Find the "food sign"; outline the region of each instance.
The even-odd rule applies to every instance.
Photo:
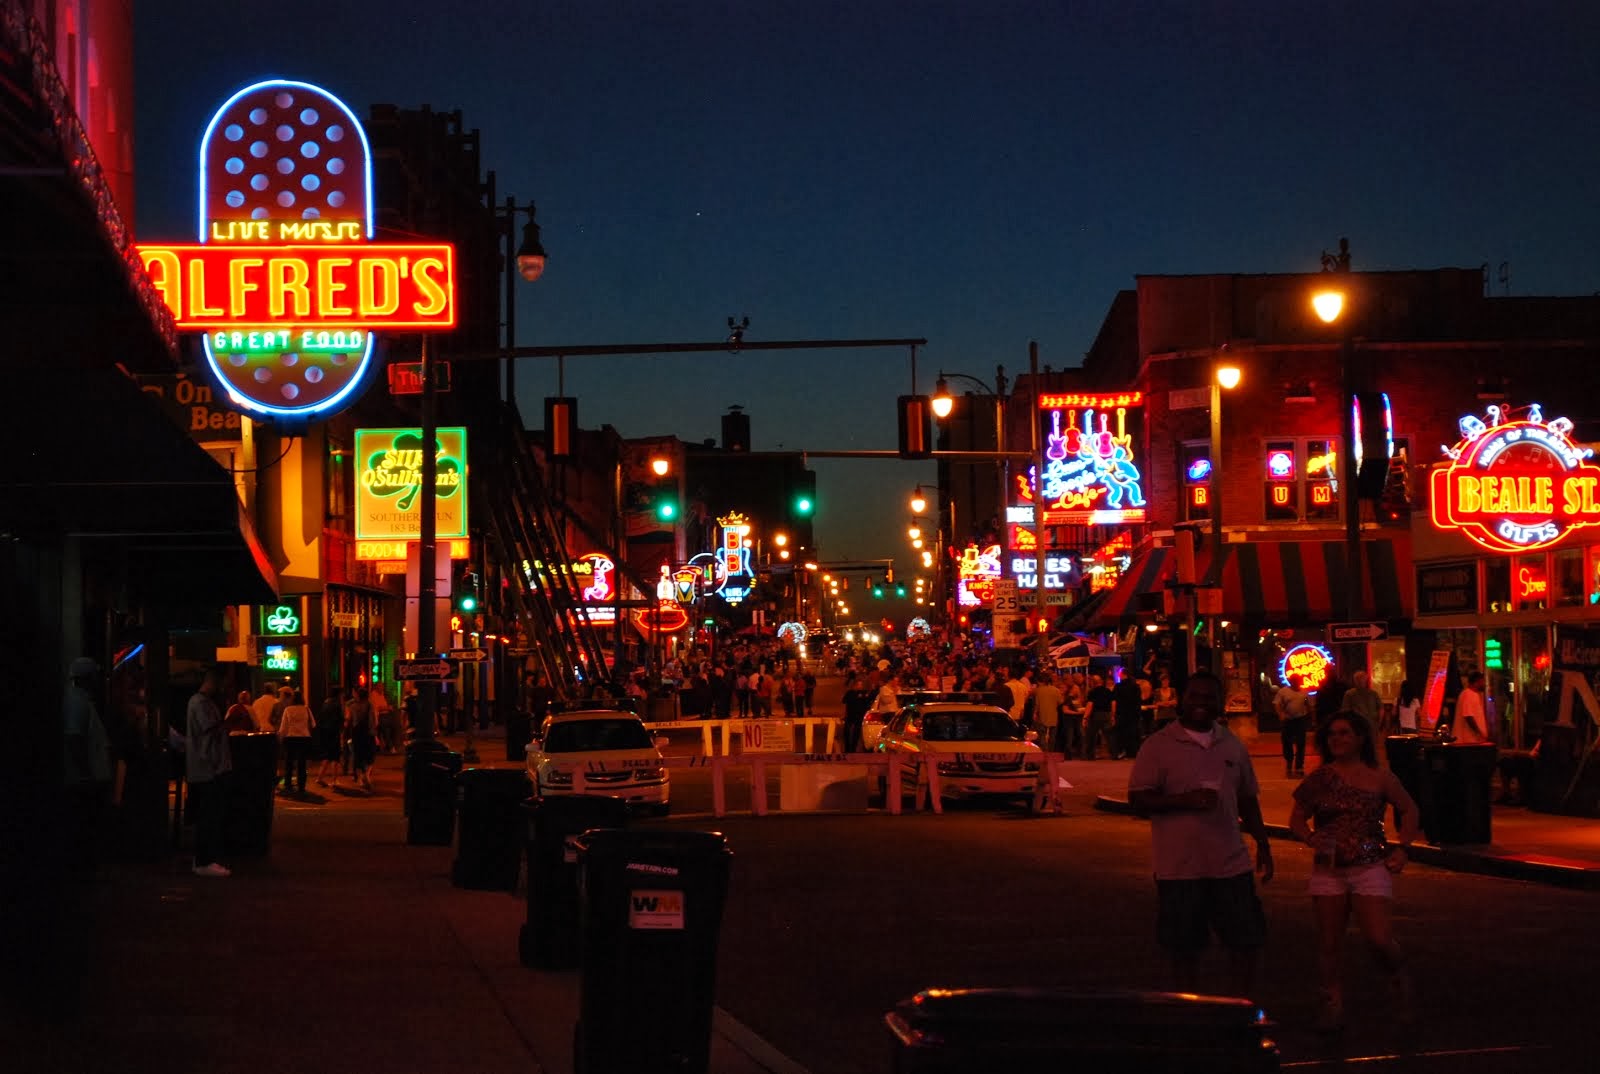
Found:
[[[1457,530],[1479,545],[1493,552],[1520,552],[1552,546],[1578,528],[1600,524],[1600,467],[1589,461],[1594,450],[1575,444],[1570,437],[1574,424],[1565,417],[1545,421],[1537,403],[1517,417],[1496,405],[1488,407],[1483,420],[1471,414],[1460,419],[1461,442],[1444,450],[1449,462],[1431,471],[1431,518],[1436,528]]]
[[[363,126],[347,105],[324,89],[300,81],[268,80],[238,90],[215,112],[201,139],[199,166],[199,235],[195,245],[139,244],[136,253],[179,329],[200,332],[207,364],[233,405],[259,419],[301,421],[332,415],[359,397],[374,353],[374,331],[443,332],[455,326],[453,246],[435,243],[375,244],[372,156]]]

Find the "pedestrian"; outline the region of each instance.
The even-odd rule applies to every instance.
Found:
[[[1401,682],[1396,709],[1396,717],[1400,734],[1414,734],[1418,732],[1419,718],[1422,703],[1421,698],[1415,691],[1409,679]]]
[[[728,668],[719,665],[713,668],[710,684],[713,710],[709,715],[722,720],[730,719],[734,695],[734,685]]]
[[[1487,726],[1483,689],[1484,685],[1484,675],[1475,669],[1467,677],[1466,684],[1458,696],[1451,725],[1451,736],[1455,742],[1467,744],[1488,743]]]
[[[814,700],[817,684],[817,679],[813,671],[808,668],[803,671],[801,678],[801,687],[805,714],[809,716],[815,716]]]
[[[224,716],[224,723],[228,734],[252,732],[256,730],[255,718],[251,705],[251,694],[247,691],[240,691],[235,701],[227,710]]]
[[[308,759],[311,753],[315,720],[300,691],[296,690],[292,694],[291,703],[284,710],[279,724],[278,735],[284,759],[282,789],[285,794],[292,790],[301,795],[305,793]]]
[[[1159,673],[1159,681],[1154,693],[1154,729],[1158,731],[1176,718],[1178,706],[1177,692],[1172,685],[1170,673],[1164,670]]]
[[[337,785],[340,771],[344,716],[344,709],[338,689],[332,688],[316,714],[315,723],[316,754],[320,762],[315,783],[322,787],[329,787],[330,770],[333,785]]]
[[[1090,674],[1090,686],[1086,698],[1088,713],[1086,718],[1083,750],[1085,760],[1094,760],[1102,737],[1110,734],[1115,695],[1105,684],[1103,677],[1098,674]],[[1113,752],[1112,745],[1108,740],[1106,747],[1108,752]]]
[[[110,738],[98,712],[93,692],[99,677],[99,664],[90,657],[79,657],[70,662],[62,712],[64,747],[63,786],[68,799],[68,820],[71,826],[70,850],[74,875],[90,880],[95,872],[113,771]]]
[[[1340,711],[1352,713],[1366,720],[1369,727],[1376,728],[1380,726],[1382,703],[1380,695],[1369,686],[1369,677],[1367,671],[1356,671],[1352,677],[1353,683],[1350,689],[1346,691],[1340,705]]]
[[[751,714],[752,699],[750,685],[750,677],[751,673],[749,669],[741,667],[738,672],[734,682],[734,693],[738,704],[739,718],[748,718]]]
[[[1323,765],[1296,787],[1289,826],[1294,835],[1314,848],[1313,868],[1309,884],[1316,923],[1320,1002],[1316,1025],[1320,1031],[1331,1032],[1344,1028],[1344,1012],[1341,970],[1343,941],[1351,915],[1374,958],[1390,978],[1394,1013],[1403,1024],[1413,1017],[1413,985],[1392,929],[1393,878],[1407,864],[1409,847],[1418,835],[1418,808],[1394,772],[1378,767],[1372,725],[1355,713],[1339,713],[1316,730],[1315,743]],[[1384,832],[1384,813],[1393,808],[1397,842],[1391,845]]]
[[[368,791],[373,789],[369,771],[374,761],[375,749],[375,734],[374,717],[369,699],[358,691],[353,691],[351,700],[346,709],[346,730],[349,742],[353,778]]]
[[[189,700],[186,709],[187,755],[187,777],[191,815],[194,822],[194,853],[192,870],[195,875],[222,878],[230,876],[232,872],[217,859],[222,852],[226,802],[226,786],[232,766],[228,737],[217,701],[222,691],[222,671],[214,666],[205,670],[199,687]]]
[[[273,731],[272,714],[278,700],[277,685],[274,681],[267,681],[262,684],[262,692],[251,704],[255,725],[254,730],[260,732]]]
[[[1303,776],[1307,734],[1311,713],[1311,697],[1303,690],[1303,676],[1292,674],[1273,696],[1273,708],[1280,722],[1280,740],[1287,778]]]
[[[1140,702],[1138,728],[1140,739],[1147,738],[1154,730],[1155,708],[1155,694],[1154,685],[1148,675],[1148,662],[1146,669],[1134,677],[1140,696]]]
[[[1033,694],[1034,708],[1034,723],[1038,733],[1038,746],[1048,752],[1062,752],[1060,731],[1064,696],[1060,688],[1056,686],[1052,675],[1045,671],[1040,671]]]
[[[1138,752],[1140,740],[1140,722],[1143,698],[1130,670],[1122,669],[1118,683],[1114,691],[1114,760],[1132,757]]]
[[[281,725],[283,710],[293,703],[294,692],[293,687],[283,686],[278,689],[277,696],[269,715],[269,727],[264,729],[276,733]]]
[[[1059,731],[1062,752],[1065,758],[1080,756],[1083,748],[1083,722],[1088,710],[1082,675],[1069,675],[1063,700]]]
[[[864,719],[867,712],[872,706],[875,694],[861,674],[856,672],[848,681],[842,700],[844,714],[843,723],[843,749],[846,754],[861,752]]]
[[[399,741],[398,722],[398,713],[381,687],[374,684],[367,695],[373,710],[376,724],[379,747],[384,754],[391,754],[395,752]]]
[[[1004,689],[1009,692],[1007,696],[1007,708],[1011,718],[1019,723],[1023,720],[1027,702],[1031,694],[1031,685],[1027,680],[1028,670],[1020,661],[1012,665],[1010,678],[1003,683]]]
[[[1256,776],[1245,744],[1217,721],[1223,710],[1222,682],[1207,671],[1190,675],[1176,721],[1144,742],[1129,775],[1129,801],[1137,811],[1150,817],[1154,870],[1159,899],[1158,938],[1170,957],[1177,990],[1200,993],[1199,959],[1214,932],[1229,954],[1228,993],[1249,998],[1266,924],[1252,874],[1252,859],[1240,833],[1248,832],[1257,844],[1254,868],[1265,885],[1275,872],[1268,835],[1261,813]]]

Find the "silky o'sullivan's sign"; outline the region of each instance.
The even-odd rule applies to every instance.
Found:
[[[182,330],[198,332],[210,370],[233,406],[255,418],[291,423],[325,417],[354,401],[368,381],[376,331],[443,332],[455,326],[453,248],[446,243],[375,244],[371,151],[363,127],[345,103],[319,87],[298,81],[270,80],[248,86],[229,97],[212,117],[200,142],[198,243],[139,245],[137,250],[152,283]]]
[[[392,429],[357,429],[355,443],[357,466],[355,478],[356,540],[419,540],[421,535],[422,433],[417,427]],[[436,430],[436,537],[443,539],[467,537],[467,429],[454,427]]]
[[[1472,415],[1460,419],[1461,442],[1444,450],[1449,461],[1431,473],[1431,519],[1436,528],[1457,530],[1481,546],[1495,552],[1520,552],[1554,545],[1578,528],[1600,524],[1600,467],[1589,461],[1594,451],[1571,441],[1572,422],[1564,417],[1545,421],[1538,404],[1516,413],[1491,405],[1483,418]]]

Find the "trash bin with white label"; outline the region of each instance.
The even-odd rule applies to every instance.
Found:
[[[731,853],[721,832],[595,830],[578,839],[581,874],[581,935],[579,1018],[574,1030],[574,1074],[703,1074],[708,1070],[718,937],[729,877]],[[648,1003],[637,1002],[640,988],[648,984],[652,998]]]

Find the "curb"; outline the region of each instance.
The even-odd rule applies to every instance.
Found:
[[[1411,846],[1409,857],[1415,862],[1451,871],[1524,881],[1581,890],[1600,890],[1600,865],[1557,859],[1542,859],[1538,856],[1496,853],[1451,846],[1437,846],[1418,843]],[[1140,816],[1127,800],[1106,796],[1097,796],[1093,807],[1098,811],[1127,816]],[[1298,842],[1285,825],[1268,824],[1267,829],[1272,838]]]

